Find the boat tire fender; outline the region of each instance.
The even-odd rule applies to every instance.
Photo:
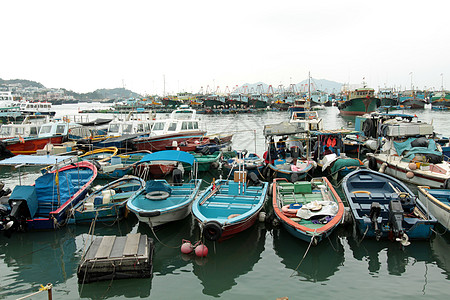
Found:
[[[162,213],[159,211],[149,211],[151,212],[144,211],[140,211],[139,214],[140,217],[155,217],[160,215]]]
[[[212,241],[216,241],[221,237],[223,230],[222,232],[222,228],[221,224],[216,221],[209,221],[204,225],[203,232],[204,237],[208,240]]]
[[[89,162],[93,164],[97,169],[97,171],[101,171],[102,168],[99,162],[95,160],[89,160]]]
[[[369,169],[373,170],[374,171],[378,171],[376,158],[372,156],[371,158],[370,156],[368,163]]]
[[[163,200],[167,199],[170,195],[168,192],[164,191],[154,191],[147,193],[145,196],[145,198],[150,200],[154,200],[158,201],[159,200]]]

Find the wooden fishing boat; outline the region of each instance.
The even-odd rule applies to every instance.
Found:
[[[121,178],[126,175],[132,174],[135,171],[134,166],[146,155],[152,153],[149,151],[137,151],[114,155],[109,157],[108,160],[99,163],[100,167],[98,171],[98,178],[103,179],[116,179]]]
[[[127,208],[136,215],[140,222],[146,223],[151,227],[159,226],[169,222],[180,220],[188,216],[190,213],[193,200],[197,196],[202,180],[197,178],[195,171],[191,173],[190,181],[186,183],[182,182],[182,171],[176,168],[173,172],[173,181],[170,183],[163,179],[150,180],[146,182],[146,188],[133,198],[127,202]],[[172,161],[190,164],[193,170],[197,170],[196,161],[192,154],[185,152],[173,150],[166,150],[150,154],[143,157],[140,163]]]
[[[234,174],[235,171],[238,171],[239,165],[243,164],[243,168],[249,174],[254,173],[259,177],[265,165],[264,160],[260,156],[255,153],[249,153],[245,150],[243,151],[235,151],[236,156],[227,158],[223,157],[221,159],[222,167],[225,171],[226,174]]]
[[[275,215],[287,231],[292,235],[298,238],[316,245],[325,238],[342,222],[344,215],[344,206],[340,198],[326,177],[312,179],[310,182],[306,181],[291,183],[284,179],[274,179],[273,184],[273,207]]]
[[[398,241],[404,246],[409,245],[409,239],[429,239],[432,233],[433,228],[437,222],[436,218],[432,215],[422,203],[404,183],[386,174],[381,173],[366,169],[361,169],[348,174],[343,180],[342,187],[348,202],[358,230],[361,235],[377,239],[388,238],[394,241]]]
[[[22,231],[36,229],[57,229],[66,224],[70,216],[71,208],[75,206],[78,202],[85,198],[89,188],[97,175],[97,169],[91,162],[83,161],[66,165],[60,168],[56,168],[37,178],[34,185],[19,185],[15,187],[9,199],[9,205],[11,209],[8,219],[13,222],[10,231]]]
[[[211,241],[223,240],[232,236],[252,226],[258,218],[259,213],[262,209],[264,205],[268,188],[268,182],[262,182],[255,186],[247,186],[246,181],[246,175],[245,171],[235,172],[234,180],[217,180],[200,196],[195,200],[191,210],[200,227],[202,233],[205,238]]]
[[[450,230],[450,189],[430,189],[430,187],[424,186],[418,186],[418,197],[429,210],[432,215],[436,217],[437,221],[441,224],[448,230]]]
[[[198,166],[198,171],[201,172],[205,172],[210,170],[211,169],[217,169],[219,165],[219,161],[221,157],[222,153],[219,151],[216,152],[211,154],[204,154],[200,153],[190,152],[195,158],[197,162]],[[185,170],[190,170],[191,166],[192,165],[186,164],[188,163],[183,163]]]
[[[118,153],[118,148],[116,147],[109,147],[105,148],[95,149],[94,150],[86,152],[83,154],[79,156],[81,160],[87,161],[91,161],[104,162],[109,160]]]
[[[84,223],[114,221],[122,219],[124,217],[126,209],[126,202],[134,197],[145,188],[145,181],[135,176],[131,176],[127,175],[108,184],[97,190],[81,201],[73,208],[72,218],[75,223]]]

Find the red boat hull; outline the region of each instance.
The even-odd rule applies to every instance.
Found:
[[[18,140],[13,142],[9,141],[6,142],[6,148],[16,155],[22,154],[23,155],[28,155],[35,154],[37,150],[41,150],[48,144],[61,144],[63,140],[63,136],[54,136],[56,137],[35,138],[22,140],[22,141]]]
[[[175,140],[178,145],[183,142],[187,141],[191,142],[200,140],[204,137],[205,131],[190,131],[188,132],[168,134],[157,136],[140,138],[133,140],[134,145],[136,146],[136,150],[141,151],[139,150],[159,151],[166,150],[174,145]]]

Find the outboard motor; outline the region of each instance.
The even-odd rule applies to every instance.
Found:
[[[26,226],[26,220],[31,217],[31,215],[26,200],[9,200],[9,204],[11,208],[11,211],[8,217],[9,220],[13,222],[12,227],[13,227],[17,230],[21,230],[19,231],[25,230]]]
[[[391,200],[389,204],[389,225],[394,236],[394,239],[402,236],[403,234],[403,228],[402,223],[404,219],[403,215],[404,211],[400,200]]]
[[[183,177],[182,173],[184,172],[178,168],[177,168],[173,170],[172,175],[172,179],[174,186],[181,186],[182,184]]]
[[[369,214],[369,217],[374,227],[376,238],[377,241],[381,238],[382,234],[377,220],[381,213],[381,207],[379,203],[377,202],[372,202]]]
[[[248,186],[258,186],[262,185],[262,183],[261,181],[255,173],[249,173],[248,176],[249,182]]]

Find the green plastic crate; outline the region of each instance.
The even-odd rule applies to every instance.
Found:
[[[311,183],[309,182],[295,182],[294,185],[294,189],[295,193],[297,193],[308,194],[312,192]]]

